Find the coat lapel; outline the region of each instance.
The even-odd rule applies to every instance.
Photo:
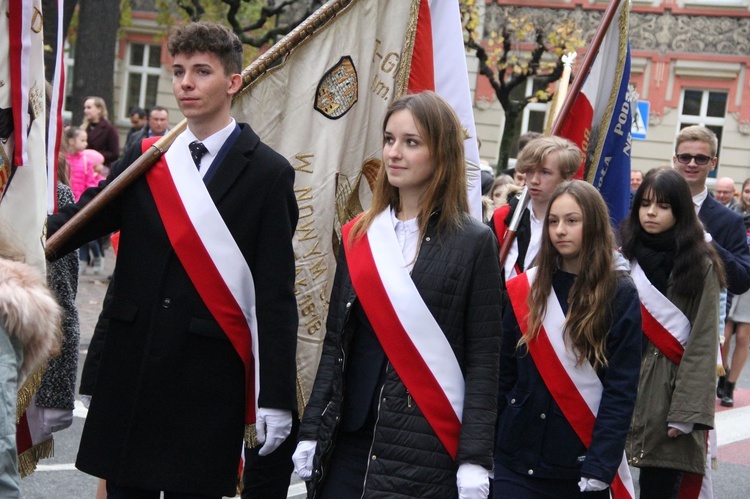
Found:
[[[215,174],[207,186],[210,195],[217,205],[230,188],[234,185],[237,178],[245,169],[251,167],[252,160],[252,156],[259,142],[259,137],[252,131],[248,125],[240,124],[241,132],[234,145],[228,152]]]

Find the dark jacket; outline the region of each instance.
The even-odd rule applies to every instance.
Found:
[[[114,272],[112,298],[103,313],[108,320],[99,369],[76,463],[79,469],[122,486],[219,496],[235,494],[237,470],[244,432],[245,380],[243,363],[196,290],[171,245],[146,179],[140,177],[100,212],[59,251],[63,254],[89,240],[120,230],[120,244]],[[294,263],[292,239],[299,213],[293,191],[294,171],[286,160],[261,142],[248,125],[240,125],[241,132],[208,185],[208,191],[253,274],[256,294],[260,372],[259,406],[296,411],[296,345],[298,320],[294,288]],[[102,189],[97,187],[86,190],[79,203],[62,208],[59,215],[48,218],[50,235]],[[134,148],[106,182],[110,181],[140,155]]]
[[[706,230],[713,237],[713,244],[724,264],[727,281],[727,288],[730,293],[738,295],[750,289],[750,254],[747,243],[747,233],[741,216],[737,213],[726,208],[709,194],[701,206],[698,215]]]
[[[40,386],[36,393],[36,403],[38,407],[74,410],[74,406],[76,378],[78,367],[80,332],[79,314],[75,303],[78,286],[78,269],[79,263],[77,251],[73,251],[62,258],[48,265],[48,283],[63,311],[61,327],[63,335],[60,355],[50,358]],[[74,199],[71,188],[59,182],[57,188],[57,202],[59,207],[73,203]]]
[[[86,130],[87,136],[88,148],[93,149],[101,153],[104,157],[105,165],[109,165],[120,157],[119,135],[115,126],[107,120],[103,118],[98,122],[89,124]]]
[[[608,366],[597,371],[603,386],[602,397],[593,433],[591,446],[587,449],[568,422],[547,388],[531,357],[524,348],[516,348],[521,334],[512,306],[507,307],[504,315],[499,388],[497,442],[495,452],[495,462],[519,474],[541,478],[578,480],[582,477],[595,478],[608,484],[612,481],[623,458],[626,438],[635,404],[641,356],[641,323],[640,304],[635,286],[629,277],[621,275],[612,303],[613,319],[606,341]],[[573,275],[558,270],[553,277],[553,287],[564,313],[568,308],[568,293],[574,282]]]
[[[411,397],[392,365],[388,362],[377,409],[371,455],[365,480],[365,497],[397,497],[444,498],[457,497],[456,474],[458,465],[472,462],[491,470],[501,323],[500,296],[500,280],[496,240],[488,229],[466,215],[462,229],[438,236],[431,225],[422,240],[418,256],[411,275],[420,294],[451,344],[465,377],[466,387],[462,425],[456,462],[451,458]],[[299,439],[318,441],[314,463],[314,485],[318,486],[325,477],[327,460],[334,446],[342,409],[344,382],[349,350],[354,330],[352,304],[357,298],[351,282],[342,245],[331,298],[322,356],[311,395],[300,428]],[[314,487],[308,497],[316,497]]]

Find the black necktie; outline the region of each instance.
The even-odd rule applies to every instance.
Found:
[[[194,161],[197,168],[200,169],[201,158],[209,151],[204,144],[196,140],[190,143],[189,146],[192,158]]]

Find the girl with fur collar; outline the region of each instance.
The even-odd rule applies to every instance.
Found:
[[[0,398],[3,402],[0,411],[0,497],[7,498],[20,497],[20,483],[16,439],[16,425],[18,416],[26,407],[18,407],[17,401],[18,391],[26,379],[38,366],[59,349],[60,308],[47,287],[45,277],[33,267],[21,262],[21,254],[3,237],[0,241]]]

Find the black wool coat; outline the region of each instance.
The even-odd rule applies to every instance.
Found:
[[[61,255],[95,238],[118,230],[122,231],[113,282],[112,297],[102,314],[108,322],[97,378],[76,464],[77,468],[121,486],[233,497],[244,429],[245,381],[242,361],[197,292],[171,246],[145,178],[140,178],[92,219],[90,223],[60,250]],[[296,410],[295,365],[297,324],[292,238],[299,215],[293,190],[294,171],[287,161],[260,141],[248,125],[242,124],[240,134],[207,187],[209,192],[249,266],[255,282],[261,374],[260,407]],[[49,217],[48,226],[52,234],[102,188],[87,189],[78,204],[63,208],[57,216]],[[134,147],[107,180],[108,184],[139,156]]]

